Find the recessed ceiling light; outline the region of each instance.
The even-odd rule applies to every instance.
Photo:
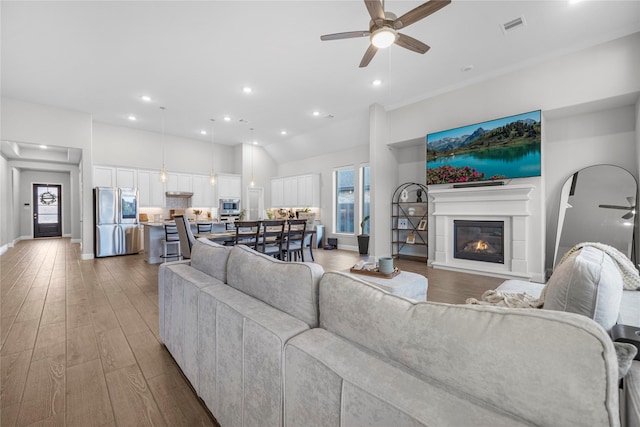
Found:
[[[252,92],[252,88],[247,86],[244,86],[242,89],[243,92],[248,94]]]
[[[131,121],[135,121],[138,119],[133,115],[129,115],[128,118]]]
[[[223,120],[227,122],[231,121],[231,118],[228,116],[224,116]]]
[[[253,144],[254,145],[258,145],[258,141],[255,141],[254,139]]]
[[[281,130],[281,135],[286,135],[287,133],[287,131],[285,130]]]
[[[318,111],[313,111],[313,116],[317,116],[316,117],[320,115],[320,112]]]
[[[207,135],[207,131],[206,130],[202,130],[201,129],[200,134],[205,135]]]
[[[373,86],[380,86],[382,83],[383,82],[379,79],[377,79],[372,82]]]
[[[40,148],[42,149],[46,149],[49,148],[45,145],[40,145]]]
[[[149,102],[151,101],[151,97],[147,96],[148,95],[144,95],[140,97],[142,101]]]

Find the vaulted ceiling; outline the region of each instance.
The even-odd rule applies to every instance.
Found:
[[[458,1],[401,31],[432,46],[424,56],[396,46],[378,52],[366,69],[357,67],[369,43],[368,37],[321,42],[321,34],[368,29],[369,17],[363,1],[298,1],[2,1],[1,6],[1,95],[30,102],[90,113],[95,121],[161,133],[163,107],[166,133],[211,142],[211,118],[215,119],[214,142],[232,145],[249,141],[253,127],[253,138],[286,161],[306,154],[296,152],[296,145],[329,132],[324,129],[358,128],[343,141],[333,142],[341,147],[366,143],[367,109],[374,102],[390,109],[547,59],[640,31],[640,1],[585,1],[573,4],[568,1]],[[422,3],[418,1],[385,1],[385,9],[401,15]],[[521,17],[526,25],[505,33],[503,24]],[[245,85],[253,88],[250,94],[242,92]],[[378,87],[371,84],[376,78],[382,81]],[[152,101],[140,99],[146,94]]]

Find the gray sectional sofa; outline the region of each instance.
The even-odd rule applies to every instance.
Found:
[[[605,330],[590,319],[573,313],[411,301],[387,293],[363,281],[342,273],[326,273],[315,263],[283,263],[239,245],[232,248],[209,246],[197,241],[190,261],[163,264],[159,271],[160,331],[162,340],[194,388],[222,426],[587,426],[619,426],[617,363],[613,345]]]

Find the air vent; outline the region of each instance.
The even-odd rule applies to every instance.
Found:
[[[524,16],[521,16],[517,18],[502,24],[501,29],[504,34],[526,26],[526,22]]]

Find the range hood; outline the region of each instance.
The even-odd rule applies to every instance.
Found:
[[[186,198],[191,198],[194,194],[191,192],[171,191],[168,191],[165,193],[166,197]]]

